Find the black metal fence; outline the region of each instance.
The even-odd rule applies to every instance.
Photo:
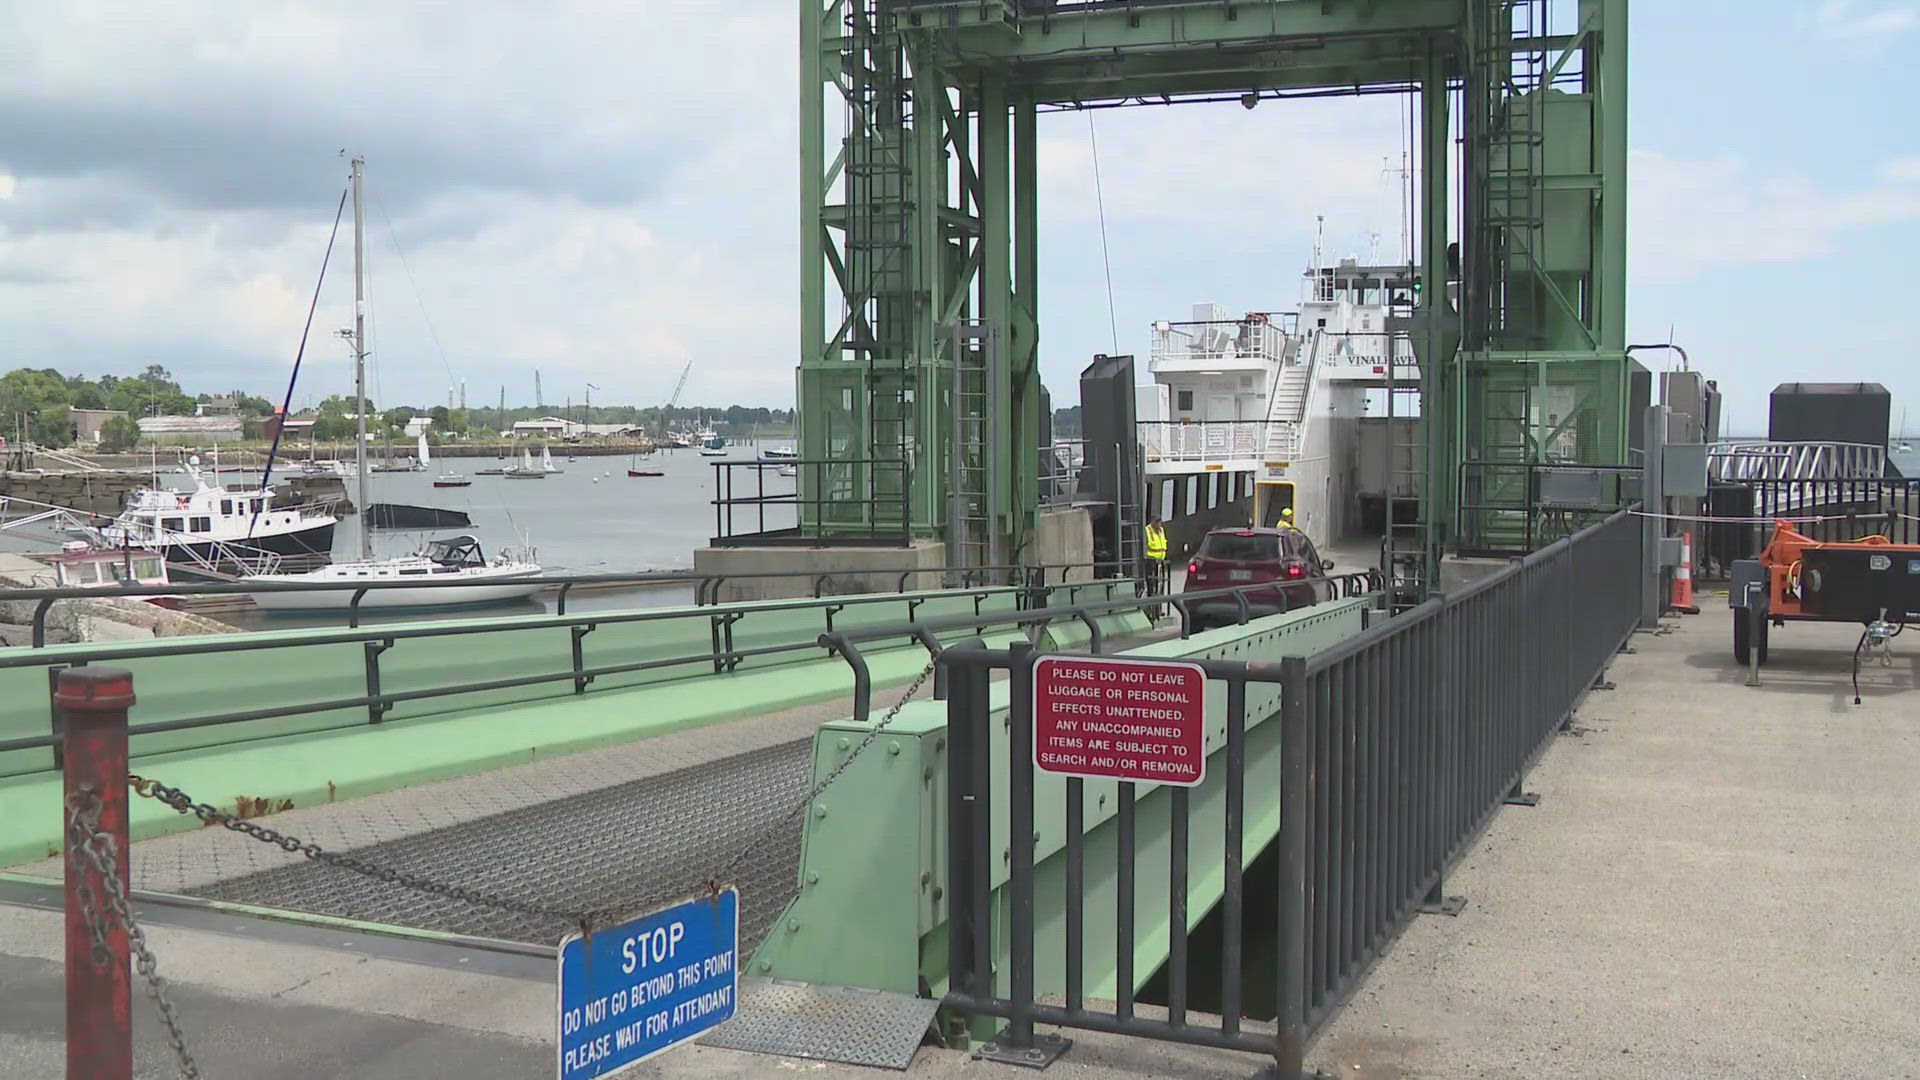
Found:
[[[910,466],[903,460],[836,458],[715,461],[714,533],[710,541],[713,547],[760,546],[908,546],[912,539]]]
[[[1753,558],[1765,546],[1775,519],[1792,519],[1797,530],[1822,542],[1848,541],[1872,534],[1883,534],[1897,544],[1920,544],[1920,478],[1882,477],[1835,477],[1827,478],[1767,479],[1712,485],[1696,541],[1696,575],[1724,580],[1732,561]]]
[[[1119,782],[1115,813],[1115,1001],[1097,1008],[1085,997],[1086,809],[1084,780],[1065,781],[1064,894],[1065,993],[1061,1004],[1044,1003],[1036,991],[1035,783],[1029,650],[948,649],[943,653],[948,699],[948,1005],[963,1012],[1007,1019],[994,1050],[1035,1063],[1050,1056],[1035,1022],[1272,1054],[1283,1078],[1299,1077],[1307,1042],[1351,991],[1369,964],[1416,911],[1443,901],[1443,874],[1497,807],[1519,793],[1522,775],[1634,630],[1642,535],[1637,518],[1621,512],[1454,594],[1433,599],[1320,653],[1271,662],[1201,661],[1210,682],[1224,683],[1225,737],[1206,785],[1224,784],[1224,888],[1220,906],[1221,1020],[1196,1024],[1189,1011],[1193,987],[1186,937],[1192,806],[1206,789],[1171,788],[1167,793],[1169,944],[1165,1018],[1138,1015],[1135,996],[1138,787]],[[1251,951],[1242,853],[1250,757],[1279,758],[1280,788],[1252,798],[1280,800],[1275,909],[1279,944],[1270,956]],[[1243,976],[1250,970],[1273,973],[1277,1016],[1272,1031],[1243,1023]],[[988,680],[996,667],[1009,671],[1011,701],[1005,762],[992,760]],[[995,992],[993,877],[1002,844],[1008,867],[1004,900],[1008,993]],[[1007,785],[1006,834],[997,838],[991,818],[992,788],[999,775]]]

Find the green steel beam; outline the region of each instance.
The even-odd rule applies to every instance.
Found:
[[[750,962],[749,972],[785,979],[939,996],[946,984],[946,703],[917,701],[902,708],[880,741],[845,768],[844,776],[813,805],[805,826],[798,895]],[[1317,652],[1361,630],[1362,609],[1380,601],[1368,596],[1134,649],[1124,656],[1268,660]],[[1115,783],[1089,780],[1084,784],[1086,993],[1091,998],[1114,996]],[[1064,992],[1064,785],[1060,777],[1035,773],[1037,991],[1056,995]],[[1170,933],[1167,788],[1141,783],[1136,804],[1136,990],[1165,961]],[[1224,687],[1211,685],[1208,698],[1209,777],[1190,796],[1189,928],[1203,919],[1223,893]],[[1242,858],[1249,867],[1278,831],[1278,685],[1248,686],[1246,816]],[[1007,849],[1007,683],[993,686],[990,722],[993,800],[990,851]],[[870,729],[868,723],[838,722],[823,726],[814,743],[815,780],[842,766],[848,750]],[[1007,955],[1000,914],[1006,903],[1006,862],[993,863],[995,962],[1004,981]]]
[[[1442,545],[1450,534],[1457,499],[1455,433],[1458,422],[1458,313],[1448,295],[1447,252],[1452,236],[1449,225],[1451,140],[1447,59],[1436,42],[1429,42],[1419,90],[1420,256],[1423,280],[1431,285],[1420,293],[1417,322],[1426,344],[1421,350],[1422,416],[1425,445],[1423,507],[1425,526],[1421,531],[1423,581],[1437,582]]]
[[[1627,208],[1628,152],[1628,65],[1627,0],[1581,0],[1582,23],[1598,22],[1598,40],[1589,39],[1587,62],[1598,67],[1589,74],[1596,97],[1596,122],[1599,128],[1600,160],[1597,164],[1602,175],[1599,273],[1595,285],[1596,322],[1602,349],[1619,352],[1623,380],[1626,368]]]
[[[1391,39],[1431,33],[1451,34],[1460,22],[1461,0],[1248,0],[1244,2],[1145,6],[1116,5],[1062,10],[1029,16],[1016,27],[994,19],[988,9],[970,0],[905,5],[907,26],[942,35],[958,59],[977,68],[1018,65],[1021,73],[1045,77],[1048,65],[1066,58],[1104,53],[1125,61],[1135,53],[1170,52],[1207,54],[1233,48],[1315,48],[1346,40]]]
[[[1076,6],[1020,13],[1013,5],[965,0],[802,0],[803,305],[800,403],[803,453],[860,456],[877,410],[905,388],[916,404],[899,444],[915,457],[913,524],[922,537],[948,536],[945,472],[953,437],[951,324],[968,319],[988,326],[1001,343],[999,375],[982,399],[997,424],[993,456],[1000,549],[1017,555],[1034,522],[1039,357],[1037,171],[1031,161],[1033,113],[1043,105],[1160,102],[1237,92],[1417,92],[1421,107],[1420,263],[1430,283],[1412,327],[1423,364],[1428,564],[1465,529],[1456,508],[1462,463],[1499,457],[1507,442],[1573,445],[1578,460],[1611,464],[1625,459],[1625,0],[1579,0],[1573,33],[1547,26],[1547,0],[1250,0],[1228,3]],[[1573,440],[1540,440],[1511,431],[1541,409],[1538,401],[1501,420],[1491,402],[1513,381],[1499,372],[1518,355],[1527,377],[1553,393],[1577,383],[1584,410]],[[1468,207],[1459,236],[1476,303],[1456,311],[1445,286],[1451,191]],[[841,147],[825,146],[824,100],[847,102],[851,126]],[[1462,87],[1458,108],[1470,167],[1456,181],[1451,166],[1451,98]],[[891,270],[875,256],[876,238],[900,224],[903,268]],[[1537,363],[1587,366],[1587,372],[1546,376]],[[898,186],[875,175],[872,163],[898,162]],[[1578,59],[1579,91],[1556,86]],[[827,335],[837,305],[841,331]]]

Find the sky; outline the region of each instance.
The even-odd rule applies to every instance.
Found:
[[[191,390],[283,393],[352,153],[365,156],[375,403],[436,404],[463,380],[471,403],[532,404],[536,369],[547,401],[659,403],[691,361],[684,402],[791,405],[798,324],[797,23],[794,0],[513,3],[70,3],[9,6],[0,21],[0,363],[100,375],[164,364]],[[1909,61],[1920,44],[1920,0],[1717,0],[1680,4],[1641,1],[1632,10],[1629,331],[1636,342],[1674,340],[1726,391],[1730,430],[1762,431],[1767,393],[1778,381],[1881,381],[1894,392],[1896,414],[1920,395],[1909,312],[1920,229],[1920,76]],[[1043,116],[1041,131],[1042,368],[1060,405],[1093,352],[1147,352],[1148,325],[1213,300],[1235,311],[1291,307],[1321,215],[1331,253],[1394,258],[1401,245],[1401,98],[1108,110]],[[333,332],[351,323],[350,231],[344,227],[319,305],[295,404],[351,390],[349,352]]]

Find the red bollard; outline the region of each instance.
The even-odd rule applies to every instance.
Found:
[[[108,887],[94,863],[74,847],[67,816],[75,801],[99,807],[98,829],[116,839],[117,873],[122,884],[128,883],[128,711],[134,700],[131,672],[118,668],[82,667],[61,670],[52,701],[62,717],[66,805],[62,808],[62,833],[65,838],[67,1077],[71,1080],[127,1080],[132,1076],[131,979],[128,936],[107,908]],[[92,935],[82,907],[82,882],[87,886],[96,917],[104,928],[109,962],[96,966]]]

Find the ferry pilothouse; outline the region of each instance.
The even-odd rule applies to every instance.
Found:
[[[327,556],[331,552],[337,517],[319,505],[275,508],[270,487],[234,490],[208,480],[197,456],[189,458],[183,469],[194,487],[186,492],[156,486],[137,489],[129,493],[122,513],[98,532],[107,547],[142,546],[161,552],[169,563],[211,565],[239,558],[251,560],[268,556]]]
[[[1389,329],[1389,320],[1411,313],[1415,289],[1405,266],[1366,265],[1351,257],[1326,266],[1318,254],[1302,278],[1302,296],[1297,310],[1235,314],[1218,303],[1196,303],[1190,320],[1154,322],[1149,368],[1153,383],[1137,387],[1137,415],[1148,484],[1146,510],[1166,522],[1172,558],[1181,559],[1210,528],[1276,524],[1289,508],[1295,524],[1320,543],[1382,530],[1390,500],[1397,518],[1411,518],[1416,489],[1418,371],[1408,336]]]

